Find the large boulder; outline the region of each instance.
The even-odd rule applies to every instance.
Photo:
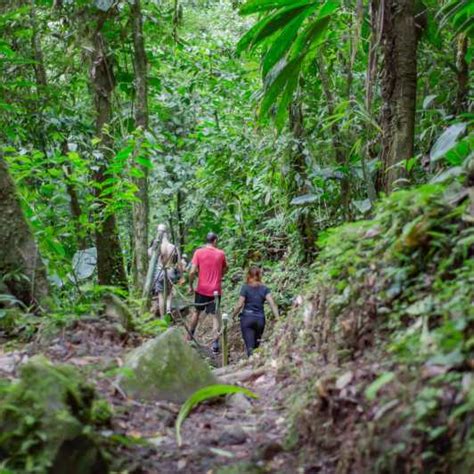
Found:
[[[212,373],[208,365],[184,340],[183,332],[177,328],[172,328],[155,338],[147,342],[130,353],[125,360],[124,369],[119,377],[119,384],[128,396],[142,400],[165,400],[180,403],[184,402],[190,395],[200,388],[217,383],[217,379]]]
[[[93,388],[82,381],[75,369],[69,366],[55,366],[43,357],[35,357],[22,367],[20,380],[8,386],[0,387],[0,458],[12,472],[47,472],[61,474],[93,474],[105,473],[109,471],[101,446],[101,439],[97,430],[99,424],[108,424],[102,415],[98,421],[95,415],[97,409],[107,406],[106,402],[97,400]]]

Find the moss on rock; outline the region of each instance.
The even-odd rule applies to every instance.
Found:
[[[4,465],[15,472],[36,473],[46,472],[76,474],[103,473],[108,472],[107,464],[96,429],[94,407],[97,402],[94,389],[83,382],[80,376],[73,367],[64,365],[56,366],[43,357],[38,355],[22,367],[20,380],[2,389],[3,395],[0,400],[0,459],[4,460]],[[102,424],[107,421],[102,415],[100,420]]]
[[[126,394],[134,398],[145,400],[166,400],[179,403],[183,402],[193,393],[200,388],[217,383],[217,380],[206,363],[184,340],[183,332],[176,328],[172,328],[157,337],[147,342],[130,353],[126,359],[123,373],[119,378],[119,383]]]

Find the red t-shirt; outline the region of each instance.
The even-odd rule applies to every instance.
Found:
[[[196,290],[197,293],[206,296],[213,296],[216,290],[220,296],[222,288],[221,284],[223,273],[227,265],[225,254],[222,250],[209,246],[198,248],[194,254],[192,261],[192,264],[198,267],[199,271],[198,276],[198,284]]]

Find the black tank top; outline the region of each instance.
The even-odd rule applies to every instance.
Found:
[[[264,285],[246,285],[248,284],[242,286],[240,293],[240,297],[241,296],[245,298],[245,302],[244,307],[242,313],[244,315],[252,315],[262,317],[264,317],[264,305],[266,298],[266,296],[270,293],[270,289]]]

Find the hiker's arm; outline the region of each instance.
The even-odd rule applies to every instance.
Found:
[[[279,311],[277,306],[271,294],[272,293],[268,293],[265,298],[269,305],[275,318],[279,318]]]
[[[189,283],[190,291],[193,292],[194,290],[193,285],[195,276],[196,276],[198,269],[198,267],[193,263],[191,266],[191,268],[189,274]]]
[[[245,297],[243,296],[239,296],[239,299],[232,313],[232,319],[240,313],[244,306],[245,302]]]

